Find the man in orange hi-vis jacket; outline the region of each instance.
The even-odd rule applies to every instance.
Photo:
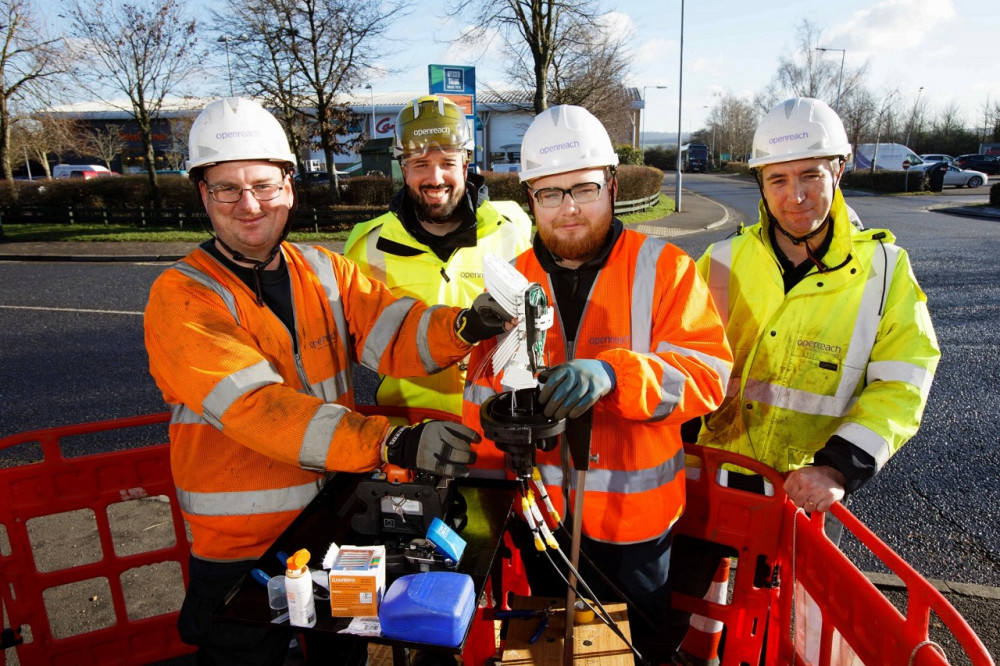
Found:
[[[193,535],[189,586],[178,622],[183,641],[199,646],[199,664],[282,664],[289,634],[210,622],[211,613],[256,560],[323,487],[332,471],[365,472],[385,462],[451,476],[464,476],[476,458],[470,447],[479,435],[460,425],[436,421],[395,428],[382,416],[365,417],[354,411],[352,367],[356,361],[378,372],[395,376],[419,376],[434,373],[466,356],[474,344],[503,330],[506,316],[482,295],[469,309],[429,307],[414,299],[395,299],[384,285],[364,277],[353,263],[323,248],[286,243],[295,197],[291,176],[296,162],[279,122],[268,112],[250,99],[229,98],[209,103],[190,129],[188,170],[211,220],[214,236],[162,274],[153,285],[145,313],[145,338],[152,375],[170,408],[171,465],[180,507]]]
[[[684,455],[679,426],[689,418],[711,412],[721,404],[733,359],[719,315],[693,260],[675,246],[627,229],[613,216],[618,159],[604,126],[584,108],[556,105],[535,117],[522,142],[520,179],[526,183],[538,230],[532,249],[516,258],[515,268],[530,281],[541,284],[558,314],[547,335],[544,352],[551,370],[539,395],[546,417],[574,419],[593,407],[591,458],[583,504],[582,550],[655,624],[661,624],[669,602],[667,584],[672,527],[685,507]],[[505,388],[488,366],[489,345],[481,345],[471,355],[462,421],[481,431],[480,405]],[[524,559],[533,595],[558,596],[566,592],[544,555],[535,550],[530,534],[516,521],[511,531]],[[564,465],[561,447],[536,454],[536,463],[548,492],[562,516],[573,503],[569,471]],[[657,648],[658,630],[633,617],[630,625],[637,648],[649,659],[670,658]],[[491,441],[479,444],[477,468],[503,466],[503,459]],[[600,579],[581,573],[599,597],[604,598]]]

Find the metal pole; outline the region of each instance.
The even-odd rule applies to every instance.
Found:
[[[27,175],[29,181],[33,180],[30,167],[30,163],[28,158],[28,154],[25,145],[23,148],[25,159],[25,164]]]
[[[367,84],[365,87],[370,91],[371,108],[372,114],[371,130],[371,134],[370,138],[375,138],[376,130],[375,126],[376,124],[375,108],[374,97],[374,90],[371,84]]]
[[[821,47],[817,47],[814,49],[822,52],[831,51],[839,51],[842,55],[839,78],[838,79],[838,85],[837,98],[834,110],[839,114],[839,108],[841,97],[842,84],[843,78],[844,64],[846,53],[846,49],[829,48]]]
[[[682,201],[681,197],[682,185],[681,150],[681,130],[682,108],[682,90],[683,68],[684,16],[684,0],[681,0],[680,44],[679,74],[678,85],[678,109],[677,154],[676,191],[675,202],[675,212],[682,212]]]
[[[904,144],[909,148],[910,138],[919,102],[919,99],[923,89],[921,86],[918,90],[918,94],[911,115],[911,119],[909,125],[908,130]]]
[[[227,69],[230,91],[230,97],[235,96],[231,69],[230,53],[228,45],[229,43],[229,35],[221,35],[217,41],[224,43],[227,63]]]

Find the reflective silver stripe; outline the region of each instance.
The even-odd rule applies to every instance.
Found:
[[[418,324],[418,328],[416,344],[419,352],[420,358],[425,370],[429,374],[433,374],[438,372],[444,368],[436,364],[431,352],[428,332],[429,334],[433,311],[446,306],[440,305],[433,305],[422,314]]]
[[[333,435],[341,420],[351,410],[341,405],[324,403],[319,407],[307,426],[299,452],[299,464],[302,468],[320,472],[325,471],[327,454],[329,450]]]
[[[188,514],[203,516],[240,516],[265,514],[286,511],[298,511],[304,508],[319,492],[326,481],[323,479],[293,487],[265,490],[222,492],[192,492],[177,488],[178,505]]]
[[[379,239],[382,227],[377,227],[367,234],[366,239],[367,262],[373,278],[383,283],[387,282],[386,258],[384,253],[376,247]]]
[[[835,433],[865,451],[875,459],[879,471],[890,457],[891,453],[888,442],[875,432],[863,425],[853,422],[847,422],[840,425]]]
[[[222,416],[234,402],[242,396],[251,391],[270,384],[281,384],[284,380],[271,366],[269,362],[264,359],[255,364],[235,372],[221,380],[204,399],[202,405],[203,417],[220,430],[223,428],[221,420]]]
[[[341,371],[332,377],[317,383],[312,384],[311,387],[313,394],[319,397],[325,402],[333,402],[342,395],[348,391],[351,385],[351,381],[350,372],[346,369]]]
[[[657,261],[667,243],[663,239],[648,237],[643,242],[636,257],[635,270],[632,285],[631,320],[631,350],[640,353],[648,353],[651,347],[653,299],[656,283],[656,271]]]
[[[708,286],[717,308],[724,328],[728,326],[729,308],[729,291],[733,244],[731,239],[716,244],[711,251]]]
[[[805,414],[830,416],[837,417],[845,415],[850,408],[856,401],[853,395],[841,396],[827,396],[751,379],[747,379],[743,394],[746,399]],[[845,366],[844,370],[846,375],[848,370]]]
[[[304,245],[294,244],[294,246],[301,254],[315,274],[323,288],[330,307],[339,338],[346,345],[350,345],[351,338],[344,311],[341,295],[330,258],[314,247]],[[352,357],[349,349],[344,351],[348,358]]]
[[[661,367],[662,376],[660,385],[661,391],[660,403],[654,408],[650,421],[656,421],[664,419],[670,414],[680,401],[687,379],[683,372],[666,362],[658,356],[652,353],[641,354]]]
[[[674,352],[682,356],[687,356],[695,358],[699,360],[712,369],[720,376],[722,383],[728,384],[731,371],[730,365],[721,359],[699,351],[685,348],[664,341],[659,343],[656,351],[659,353],[670,352]]]
[[[183,404],[170,404],[171,416],[170,421],[170,425],[212,425],[198,414]]]
[[[857,312],[854,328],[848,350],[843,362],[847,367],[864,368],[868,363],[877,335],[881,319],[881,313],[884,309],[884,301],[892,281],[894,270],[899,253],[899,247],[884,243],[885,255],[877,248],[874,250],[871,264],[866,280],[861,300]],[[845,388],[842,381],[837,394],[841,393]],[[848,389],[852,392],[857,383],[853,383]]]
[[[403,321],[416,301],[410,297],[404,297],[384,308],[371,328],[365,342],[361,358],[362,364],[373,370],[378,371],[380,361],[389,343],[396,335]]]
[[[717,480],[720,486],[729,487],[729,470],[719,468],[717,471]],[[764,495],[770,497],[774,496],[774,486],[766,477],[760,477],[763,484]],[[691,478],[699,478],[695,476],[691,476],[689,471],[688,475]]]
[[[928,394],[934,376],[925,368],[903,361],[877,361],[869,364],[867,368],[867,380],[869,384],[878,381],[900,381],[913,385],[924,395]]]
[[[240,321],[237,312],[235,297],[230,290],[223,286],[215,279],[204,273],[197,268],[184,262],[178,262],[171,267],[184,275],[216,293],[223,301],[230,313],[239,325]]]
[[[492,388],[475,384],[467,383],[464,389],[463,394],[464,400],[473,404],[480,405],[484,404],[486,400],[497,394]]]
[[[631,471],[599,469],[592,468],[586,474],[586,492],[608,492],[622,494],[632,494],[641,493],[660,488],[672,482],[680,471],[684,469],[684,453],[683,449],[670,459],[655,467]],[[562,487],[563,475],[561,465],[539,465],[538,468],[546,485]],[[570,474],[570,489],[575,488],[576,474]]]

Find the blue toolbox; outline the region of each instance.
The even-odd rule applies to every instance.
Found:
[[[378,611],[383,636],[390,638],[450,647],[456,647],[462,642],[475,610],[476,604],[473,580],[466,574],[447,572],[428,572],[402,576],[391,584]]]

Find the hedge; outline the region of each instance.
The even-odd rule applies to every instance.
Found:
[[[1000,206],[1000,183],[996,183],[990,187],[989,203],[993,206]]]
[[[72,179],[24,181],[0,181],[0,206],[16,208],[24,207],[150,209],[148,178],[141,174],[118,177],[104,177],[87,180]],[[383,176],[358,176],[341,180],[341,205],[387,208],[397,189],[391,178]],[[654,167],[623,165],[618,168],[619,201],[647,197],[659,191],[664,173]],[[164,207],[199,212],[204,208],[197,190],[186,177],[162,174],[158,179]],[[513,200],[527,206],[527,194],[516,173],[484,172],[484,176],[491,200]],[[321,184],[297,185],[298,211],[334,209],[329,185]]]

